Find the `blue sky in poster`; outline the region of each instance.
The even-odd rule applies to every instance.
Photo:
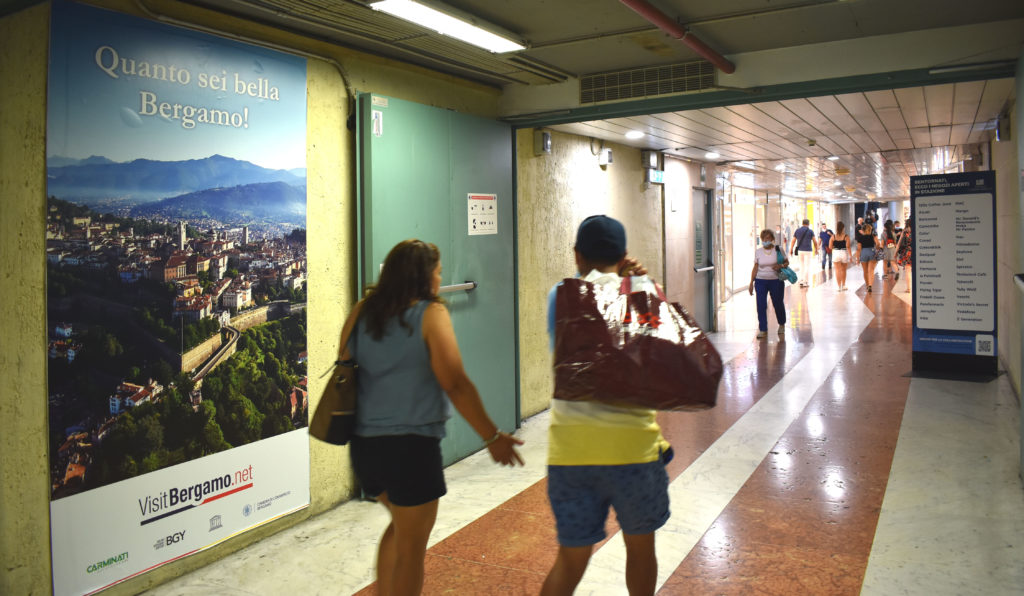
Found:
[[[97,154],[121,163],[139,158],[166,161],[201,159],[217,153],[273,169],[305,168],[306,59],[156,22],[73,3],[55,2],[52,17],[47,155],[81,159]]]

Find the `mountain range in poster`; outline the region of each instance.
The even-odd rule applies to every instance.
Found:
[[[92,206],[107,210],[117,209],[132,217],[158,217],[169,219],[204,217],[219,219],[225,222],[263,220],[304,224],[306,204],[305,195],[305,171],[267,169],[248,162],[218,155],[205,158],[179,161],[161,161],[138,159],[128,162],[115,162],[99,155],[80,160],[56,156],[48,158],[48,194],[70,202]]]

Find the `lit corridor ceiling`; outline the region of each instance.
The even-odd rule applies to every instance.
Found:
[[[957,167],[960,161],[982,160],[977,144],[988,140],[999,116],[1013,98],[1014,79],[999,79],[777,101],[559,125],[550,128],[703,161],[715,161],[736,172],[753,174],[743,180],[757,190],[784,191],[787,195],[831,201],[895,200],[909,197],[909,176],[940,172]],[[634,141],[624,136],[630,129],[646,133]],[[721,157],[705,159],[707,151],[715,151]]]

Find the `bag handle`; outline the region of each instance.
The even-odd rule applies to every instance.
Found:
[[[349,334],[342,336],[341,346],[346,346],[350,338],[354,338],[354,349],[357,345],[358,341],[358,333],[356,333],[358,324],[359,317],[356,317],[351,329],[349,330]],[[334,361],[328,370],[319,377],[322,378],[332,373],[338,365],[345,364],[355,364],[355,358],[351,356],[348,360],[342,360],[338,359]]]
[[[632,293],[632,276],[622,277],[620,285],[619,292],[622,295],[628,295]],[[664,302],[669,302],[661,286],[651,279],[652,284],[654,285],[657,296]]]

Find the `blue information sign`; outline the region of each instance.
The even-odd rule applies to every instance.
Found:
[[[913,217],[912,251],[914,279],[913,324],[913,369],[960,373],[996,373],[996,332],[997,322],[995,187],[994,171],[911,176],[911,202]]]

